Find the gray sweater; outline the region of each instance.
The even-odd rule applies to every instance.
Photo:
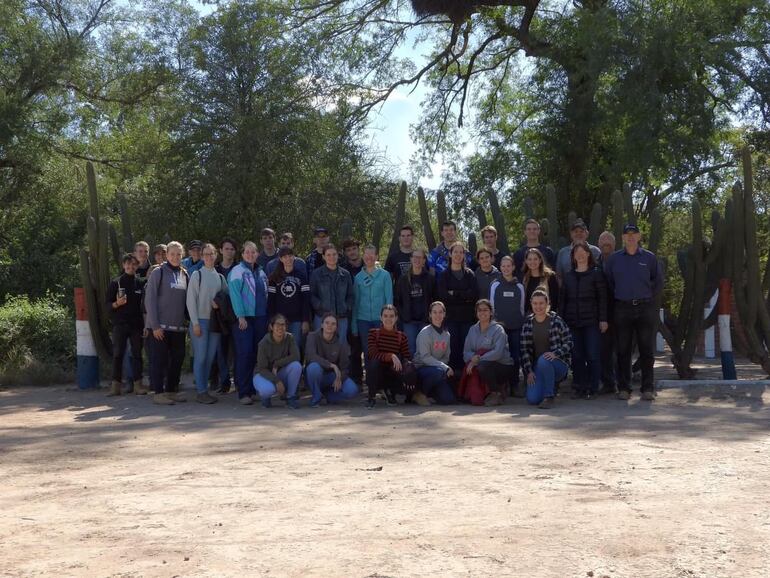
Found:
[[[317,363],[325,370],[330,370],[332,364],[337,365],[340,371],[342,381],[347,380],[350,362],[350,349],[346,339],[341,340],[336,333],[334,337],[331,341],[326,341],[323,336],[323,329],[318,330],[308,333],[305,348],[305,361],[307,366],[313,363]]]
[[[463,357],[466,364],[480,350],[488,350],[480,358],[481,361],[497,362],[506,365],[512,365],[513,361],[510,355],[507,335],[502,325],[492,320],[492,322],[486,331],[482,332],[478,322],[471,327],[465,340]]]
[[[183,268],[174,268],[167,262],[150,273],[145,290],[145,306],[146,312],[145,327],[151,330],[162,329],[172,331],[185,331],[186,319],[185,315],[186,305],[186,296],[188,285],[188,274]]]
[[[299,351],[292,334],[287,332],[282,341],[278,343],[273,340],[272,335],[268,332],[258,345],[257,366],[257,373],[262,377],[275,384],[280,379],[272,372],[274,368],[280,369],[294,361],[300,362],[300,356]]]
[[[416,352],[414,358],[414,363],[417,368],[425,366],[442,368],[445,372],[449,368],[450,350],[450,336],[449,332],[445,330],[439,333],[432,325],[428,325],[420,331],[416,339]]]
[[[209,320],[212,308],[211,304],[214,298],[221,290],[227,290],[227,284],[223,276],[214,269],[207,269],[205,266],[192,273],[187,293],[186,302],[187,308],[189,315],[191,325],[199,324],[200,319]]]
[[[480,267],[474,273],[477,281],[479,293],[478,294],[479,299],[490,299],[490,289],[492,284],[502,276],[499,271],[494,265],[489,273],[482,271]]]

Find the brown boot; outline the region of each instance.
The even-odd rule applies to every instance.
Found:
[[[111,383],[110,390],[107,395],[108,397],[119,396],[121,395],[122,382],[114,380]]]
[[[134,383],[134,388],[133,393],[136,395],[147,395],[148,393],[148,388],[144,385],[143,381],[138,381]]]
[[[153,395],[153,403],[161,405],[174,405],[175,403],[174,399],[169,398],[167,394],[163,393]]]

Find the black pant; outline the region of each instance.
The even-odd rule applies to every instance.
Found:
[[[601,334],[600,343],[601,382],[606,389],[614,389],[616,386],[616,367],[617,363],[616,348],[616,331],[615,324],[613,321],[606,332]]]
[[[628,303],[616,301],[614,317],[617,337],[618,375],[618,390],[631,391],[631,362],[633,350],[633,342],[635,336],[639,352],[639,363],[642,374],[641,391],[654,391],[654,378],[653,374],[655,330],[657,323],[657,314],[653,303],[647,303],[635,305]]]
[[[122,382],[123,365],[123,361],[128,343],[131,348],[132,372],[134,381],[142,382],[142,338],[143,328],[122,324],[113,326],[112,332],[113,354],[113,363],[112,380]]]
[[[481,361],[478,365],[478,372],[481,379],[492,392],[504,393],[508,385],[509,381],[513,378],[514,372],[514,365],[507,365],[494,361]]]
[[[366,377],[368,392],[368,399],[375,399],[377,391],[382,390],[389,391],[394,394],[402,393],[407,394],[413,393],[414,388],[407,388],[403,379],[403,374],[394,370],[391,364],[382,362],[378,360],[369,360],[366,365]]]
[[[164,331],[164,340],[157,340],[151,334],[148,341],[150,366],[149,370],[151,386],[155,394],[164,393],[164,383],[166,392],[176,392],[179,388],[181,371],[185,355],[185,332]]]

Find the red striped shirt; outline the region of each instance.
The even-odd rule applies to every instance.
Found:
[[[388,363],[392,363],[392,354],[395,354],[404,361],[412,358],[408,346],[408,342],[405,334],[397,330],[391,331],[379,328],[377,329],[370,329],[367,337],[368,345],[368,358],[377,360]]]

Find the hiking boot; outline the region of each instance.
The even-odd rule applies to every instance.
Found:
[[[419,391],[418,391],[413,394],[413,401],[419,406],[425,407],[431,405],[429,400],[425,394]]]
[[[617,391],[616,387],[613,385],[608,385],[606,384],[601,386],[598,393],[600,395],[614,395],[618,392]]]
[[[230,392],[231,386],[229,382],[225,384],[221,384],[217,390],[215,390],[215,393],[220,394],[226,394]]]
[[[153,403],[161,405],[174,405],[175,401],[166,394],[162,393],[158,393],[153,396]]]
[[[554,398],[552,397],[545,397],[541,402],[538,407],[541,409],[552,409],[554,405]]]
[[[135,395],[147,395],[148,393],[148,389],[146,385],[141,381],[140,382],[136,382],[134,385],[133,392]]]
[[[320,400],[311,400],[309,408],[320,408],[322,403],[322,399],[318,399]]]
[[[397,406],[398,404],[395,394],[388,390],[385,393],[387,405],[391,407],[393,406]]]
[[[630,392],[626,390],[619,390],[617,394],[617,399],[626,401],[630,399]]]
[[[502,404],[501,396],[499,392],[492,392],[485,398],[484,405],[488,407],[493,406],[498,406]]]
[[[107,393],[107,397],[120,396],[121,394],[122,383],[120,381],[112,380],[109,392]]]
[[[185,395],[177,390],[177,391],[170,392],[166,392],[166,395],[175,402],[179,403],[183,403],[187,401]]]
[[[200,393],[196,395],[196,402],[203,404],[212,404],[217,403],[218,399],[212,396],[207,392],[203,392],[205,393]]]
[[[241,398],[240,397],[239,402],[240,404],[245,406],[249,406],[253,404],[254,403],[251,397],[249,396],[245,396]]]
[[[288,397],[286,401],[286,406],[291,409],[295,409],[295,410],[300,408],[300,405],[298,400],[297,397]]]
[[[649,390],[641,392],[641,399],[645,401],[652,401],[655,399],[655,395],[653,391]]]

